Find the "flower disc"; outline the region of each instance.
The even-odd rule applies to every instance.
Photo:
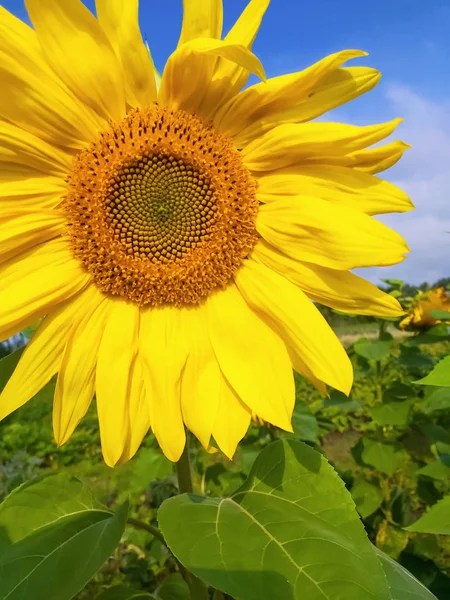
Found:
[[[70,191],[64,205],[69,217],[69,233],[75,253],[92,275],[97,286],[104,292],[121,296],[140,304],[158,305],[165,304],[183,305],[198,304],[213,290],[226,286],[249,253],[257,239],[255,224],[258,205],[255,194],[257,186],[230,140],[196,117],[180,111],[174,112],[156,106],[150,109],[133,111],[118,124],[114,124],[86,149],[77,156],[69,179]]]

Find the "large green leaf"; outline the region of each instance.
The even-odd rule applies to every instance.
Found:
[[[381,563],[389,586],[391,600],[438,600],[435,596],[407,570],[394,560],[376,548],[376,552]]]
[[[443,534],[450,535],[450,496],[446,496],[434,505],[420,518],[406,529],[413,532],[433,534]]]
[[[426,465],[417,471],[417,475],[421,475],[425,476],[442,481],[446,482],[450,482],[450,468],[440,460],[436,460]]]
[[[442,310],[430,310],[429,313],[434,319],[443,320],[450,320],[450,312]]]
[[[426,377],[416,382],[423,385],[429,385],[445,387],[450,387],[450,355],[442,359]]]
[[[126,523],[128,505],[122,505],[115,514],[97,502],[78,480],[60,473],[25,484],[8,496],[0,508],[0,600],[70,600],[93,576],[107,559],[119,542]]]
[[[412,401],[405,400],[400,402],[394,402],[386,403],[372,407],[370,410],[371,417],[378,425],[383,426],[389,425],[398,426],[403,426],[407,425],[411,411]]]
[[[393,343],[392,339],[380,340],[372,340],[365,338],[360,338],[353,346],[355,352],[359,355],[369,360],[380,361],[390,355]]]
[[[149,593],[137,590],[134,590],[125,586],[114,586],[109,588],[96,597],[96,600],[157,600],[155,596]]]
[[[293,439],[276,441],[264,449],[258,457],[244,485],[228,498],[208,498],[185,494],[165,501],[158,512],[158,520],[169,547],[186,568],[213,586],[241,600],[318,600],[342,598],[346,600],[387,600],[389,595],[380,565],[368,540],[349,493],[333,469],[321,455],[305,444]]]

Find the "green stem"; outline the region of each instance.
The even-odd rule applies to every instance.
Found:
[[[188,437],[186,437],[186,442],[184,450],[179,460],[176,464],[176,470],[179,490],[180,494],[185,493],[193,493],[193,486],[192,482],[191,469],[189,457],[189,446]]]
[[[133,518],[128,518],[127,521],[128,524],[138,529],[145,530],[151,534],[165,545],[167,545],[164,538],[161,532],[158,528],[154,526]]]

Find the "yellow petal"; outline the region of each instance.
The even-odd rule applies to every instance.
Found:
[[[211,62],[204,58],[215,57],[220,57],[237,64],[264,79],[264,71],[260,62],[246,47],[219,40],[207,38],[198,38],[182,45],[169,57],[162,76],[161,85],[158,95],[158,100],[160,104],[168,106],[175,111],[180,109],[193,113],[198,113],[198,109],[203,99],[207,96],[211,75]]]
[[[283,196],[297,196],[300,202],[301,195],[314,196],[334,203],[338,206],[346,206],[370,215],[409,211],[415,208],[408,195],[393,184],[361,171],[352,168],[335,165],[317,165],[305,164],[272,172],[266,176],[258,177],[258,200],[265,203],[278,200]]]
[[[34,135],[10,123],[0,121],[0,162],[16,163],[30,167],[46,174],[59,176],[62,178],[66,177],[72,163],[72,157],[68,153],[45,142]]]
[[[219,366],[210,341],[206,311],[203,306],[196,309],[182,311],[182,328],[179,334],[185,336],[189,347],[189,352],[182,376],[181,389],[181,406],[183,419],[187,427],[199,440],[206,450],[209,445],[213,426],[217,416],[222,377]]]
[[[56,73],[75,95],[80,100],[95,110],[102,118],[120,120],[125,114],[125,98],[121,67],[108,38],[93,15],[80,0],[25,0],[26,7],[47,61]]]
[[[91,293],[90,287],[86,290],[78,294],[72,299],[59,307],[44,319],[35,332],[23,353],[16,368],[5,387],[0,397],[0,420],[24,404],[39,392],[42,387],[46,385],[59,369],[63,357],[64,349],[70,329],[78,324],[83,315],[83,308]]]
[[[400,118],[384,124],[362,127],[337,123],[315,122],[277,126],[244,148],[241,154],[246,165],[250,170],[259,171],[270,171],[288,166],[303,161],[331,156],[342,156],[371,145],[390,135],[401,121]]]
[[[30,176],[23,179],[13,179],[11,178],[21,176],[13,170],[10,171],[11,163],[7,164],[3,163],[4,175],[3,179],[0,178],[0,196],[2,203],[2,207],[7,213],[18,208],[29,210],[40,209],[50,209],[56,207],[61,201],[61,197],[65,191],[65,184],[61,178],[49,176],[39,176],[39,174],[31,169],[27,169]],[[8,170],[10,174],[9,179],[7,175]]]
[[[295,396],[295,391],[291,363],[285,345],[277,334],[256,315],[246,303],[233,283],[225,290],[210,296],[207,302],[208,318],[211,340],[220,368],[235,391],[249,409],[258,414],[262,419],[286,430],[292,430],[290,425]]]
[[[262,264],[249,259],[238,273],[236,279],[237,286],[248,303],[259,314],[278,332],[288,347],[292,356],[298,355],[298,361],[306,365],[316,378],[345,393],[349,393],[353,379],[352,367],[349,359],[339,340],[315,306],[300,289],[283,277]],[[260,411],[256,411],[258,415],[264,418]]]
[[[375,86],[381,75],[374,69],[362,67],[340,69],[341,65],[350,59],[367,55],[359,50],[347,50],[329,56],[302,71],[271,78],[267,82],[249,87],[231,100],[219,112],[214,120],[216,127],[233,137],[237,146],[241,147],[276,126],[285,123],[298,123],[308,121],[359,96]]]
[[[361,171],[374,174],[386,170],[395,164],[402,157],[404,152],[412,146],[400,141],[395,141],[391,143],[371,149],[359,150],[349,154],[347,157],[349,165]]]
[[[339,271],[291,259],[261,240],[254,248],[252,257],[279,273],[301,288],[306,295],[313,300],[340,311],[352,314],[371,315],[382,317],[390,317],[403,315],[404,311],[396,299],[392,296],[383,292],[371,283],[347,271]]]
[[[402,237],[393,230],[373,218],[358,211],[313,197],[303,196],[288,196],[276,201],[261,206],[257,218],[257,230],[264,239],[280,251],[293,259],[312,263],[338,270],[347,270],[359,267],[392,265],[402,261],[409,249]]]
[[[78,261],[74,259],[68,242],[61,238],[56,238],[29,250],[3,263],[0,268],[0,339],[6,339],[49,312],[56,305],[68,299],[89,284],[90,276],[82,267]]]
[[[143,41],[138,22],[138,0],[96,0],[96,11],[99,22],[106,33],[111,44],[121,64],[124,77],[126,102],[133,107],[147,107],[156,100],[156,82],[154,74],[155,69],[149,51]]]
[[[41,210],[32,212],[28,209],[21,214],[15,211],[15,214],[11,215],[7,213],[0,216],[0,261],[4,261],[41,243],[56,237],[64,233],[67,220],[65,216],[62,212],[54,210]]]
[[[140,339],[139,343],[143,364],[147,399],[149,403],[149,411],[152,430],[162,450],[169,460],[174,462],[178,461],[183,451],[186,439],[181,410],[181,382],[182,372],[186,362],[189,350],[186,339],[178,333],[182,328],[182,320],[179,309],[165,308],[141,310],[141,318]]]
[[[135,455],[150,427],[149,406],[146,396],[142,361],[139,354],[136,358],[131,376],[131,385],[128,406],[129,428],[129,434],[122,454],[118,462],[122,464],[128,461]]]
[[[216,61],[207,95],[199,109],[204,118],[213,118],[219,107],[223,105],[239,91],[246,82],[250,74],[248,70],[235,63],[225,59],[220,58]],[[244,46],[251,50],[253,43],[270,0],[251,0],[225,38],[225,42]]]
[[[138,348],[139,314],[139,306],[119,300],[110,300],[107,308],[108,312],[98,351],[96,374],[96,389],[97,407],[103,456],[106,464],[112,467],[118,462],[126,445],[129,432],[128,404],[131,385],[131,375]]]
[[[198,0],[183,0],[183,17],[182,28],[178,44],[180,46],[197,38],[212,38],[219,39],[221,38],[223,19],[223,11],[222,0],[202,0],[202,5],[200,10]]]
[[[231,460],[236,452],[237,445],[245,435],[249,426],[251,419],[251,411],[240,399],[223,375],[221,375],[221,383],[218,396],[218,404],[216,417],[213,424],[212,430],[212,434],[221,451]]]
[[[34,30],[0,6],[0,75],[3,89],[8,92],[0,94],[0,116],[20,126],[41,138],[53,144],[74,148],[82,147],[108,124],[93,110],[79,101],[50,68],[44,57]]]
[[[66,344],[63,352],[55,391],[53,413],[53,426],[54,436],[58,446],[66,443],[90,406],[95,390],[95,372],[99,347],[108,316],[108,302],[105,297],[95,286],[91,284],[84,295],[84,302],[81,308],[79,318],[66,334],[65,339]]]

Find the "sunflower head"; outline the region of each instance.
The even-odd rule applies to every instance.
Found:
[[[316,307],[314,301],[347,313],[392,316],[403,314],[397,301],[350,271],[356,267],[393,265],[403,260],[408,249],[402,237],[372,217],[378,214],[411,210],[411,201],[400,189],[376,176],[399,160],[407,146],[401,141],[378,144],[395,130],[400,120],[361,127],[313,119],[373,88],[381,75],[373,68],[345,64],[367,53],[350,49],[328,56],[306,69],[266,80],[260,60],[252,52],[252,44],[270,0],[251,0],[229,33],[222,38],[222,0],[183,0],[184,16],[179,41],[159,77],[138,26],[138,0],[96,0],[96,18],[80,0],[25,0],[33,29],[0,7],[1,94],[0,99],[0,201],[4,210],[0,238],[0,332],[3,339],[42,319],[0,398],[0,418],[20,407],[56,376],[53,421],[56,443],[65,444],[96,396],[103,453],[109,466],[131,458],[150,429],[169,459],[178,460],[184,448],[186,426],[208,450],[213,442],[231,459],[254,414],[262,421],[290,431],[295,396],[293,368],[325,394],[329,385],[348,394],[352,383],[352,368],[344,349]],[[243,89],[251,72],[264,81]]]
[[[404,330],[426,330],[437,324],[441,323],[442,321],[433,317],[430,311],[437,310],[446,311],[450,312],[450,295],[442,286],[425,292],[420,292],[412,303],[405,318],[399,324],[400,328]]]

